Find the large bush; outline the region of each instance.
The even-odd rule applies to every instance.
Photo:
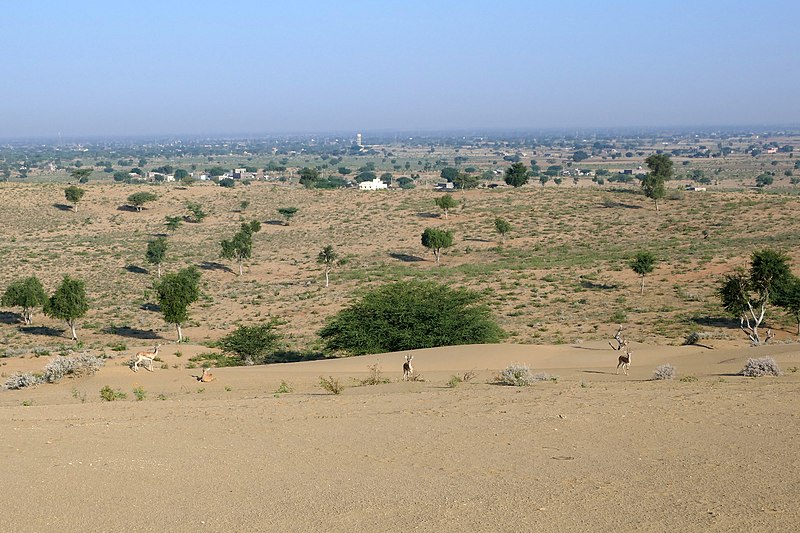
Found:
[[[274,331],[274,323],[266,323],[254,326],[241,326],[220,340],[219,345],[225,353],[233,353],[240,363],[250,365],[280,362],[274,355],[280,344],[280,335]]]
[[[492,318],[489,307],[479,304],[480,297],[478,293],[464,289],[454,289],[431,282],[398,282],[380,287],[367,293],[359,300],[335,315],[319,333],[329,350],[342,351],[357,355],[453,345],[490,343],[499,341],[505,334]]]

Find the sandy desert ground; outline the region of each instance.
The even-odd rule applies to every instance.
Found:
[[[5,495],[0,518],[1,531],[794,531],[800,515],[796,501],[800,488],[799,374],[787,370],[800,365],[798,345],[706,348],[636,345],[630,376],[613,374],[617,354],[601,342],[560,346],[498,345],[455,347],[414,351],[415,368],[425,381],[401,382],[402,353],[266,366],[215,369],[216,381],[203,384],[196,382],[197,369],[130,371],[120,355],[94,376],[0,394],[0,429],[3,459],[0,469]],[[491,384],[493,374],[511,362],[522,362],[560,378],[521,389]],[[751,379],[737,376],[748,356],[772,355],[785,371],[784,377]],[[697,376],[697,382],[650,381],[654,367],[665,362],[675,365],[680,376]],[[392,382],[373,386],[353,386],[376,362]],[[339,377],[348,387],[337,397],[318,388],[319,376]],[[97,393],[104,384],[129,393],[126,400],[103,402]],[[449,376],[475,369],[476,379],[449,389]],[[42,359],[9,359],[9,367],[44,363]],[[165,347],[164,362],[177,362],[175,345]],[[295,389],[290,394],[274,394],[283,379]],[[148,393],[138,402],[130,391],[140,385]],[[180,346],[184,358],[204,347]]]

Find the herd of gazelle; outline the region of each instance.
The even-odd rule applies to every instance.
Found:
[[[625,375],[628,375],[628,369],[630,368],[632,352],[629,349],[629,343],[624,338],[622,334],[622,326],[620,325],[618,330],[614,337],[617,344],[616,346],[609,340],[609,345],[616,351],[623,351],[624,353],[618,357],[618,363],[616,373],[622,368]],[[146,363],[146,370],[153,372],[153,361],[158,355],[161,344],[157,344],[151,351],[140,351],[135,354],[135,360],[132,369],[137,372],[139,363]],[[404,381],[412,379],[414,370],[412,364],[413,356],[405,355],[405,359],[402,368]],[[204,369],[203,379],[200,381],[210,381],[214,379],[209,370],[206,376],[207,369]]]

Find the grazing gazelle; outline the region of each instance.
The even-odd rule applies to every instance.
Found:
[[[153,361],[158,355],[159,349],[161,345],[157,344],[152,351],[140,351],[135,354],[136,359],[133,366],[133,371],[138,371],[138,364],[141,362],[146,362],[147,364],[146,369],[152,372],[153,370]]]
[[[624,355],[620,355],[618,359],[618,364],[616,372],[618,375],[619,368],[622,367],[625,375],[628,375],[628,370],[631,364],[631,360],[632,352],[629,351],[627,342],[625,342],[622,347],[624,350]]]
[[[413,356],[405,355],[405,361],[403,365],[403,380],[405,381],[411,378],[413,373],[413,369],[412,364]]]

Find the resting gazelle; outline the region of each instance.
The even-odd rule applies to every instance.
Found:
[[[138,366],[142,361],[147,363],[146,369],[152,372],[153,370],[153,361],[158,355],[159,350],[161,345],[157,344],[152,351],[143,351],[137,352],[135,356],[136,360],[134,362],[133,369],[135,372],[138,371]]]

